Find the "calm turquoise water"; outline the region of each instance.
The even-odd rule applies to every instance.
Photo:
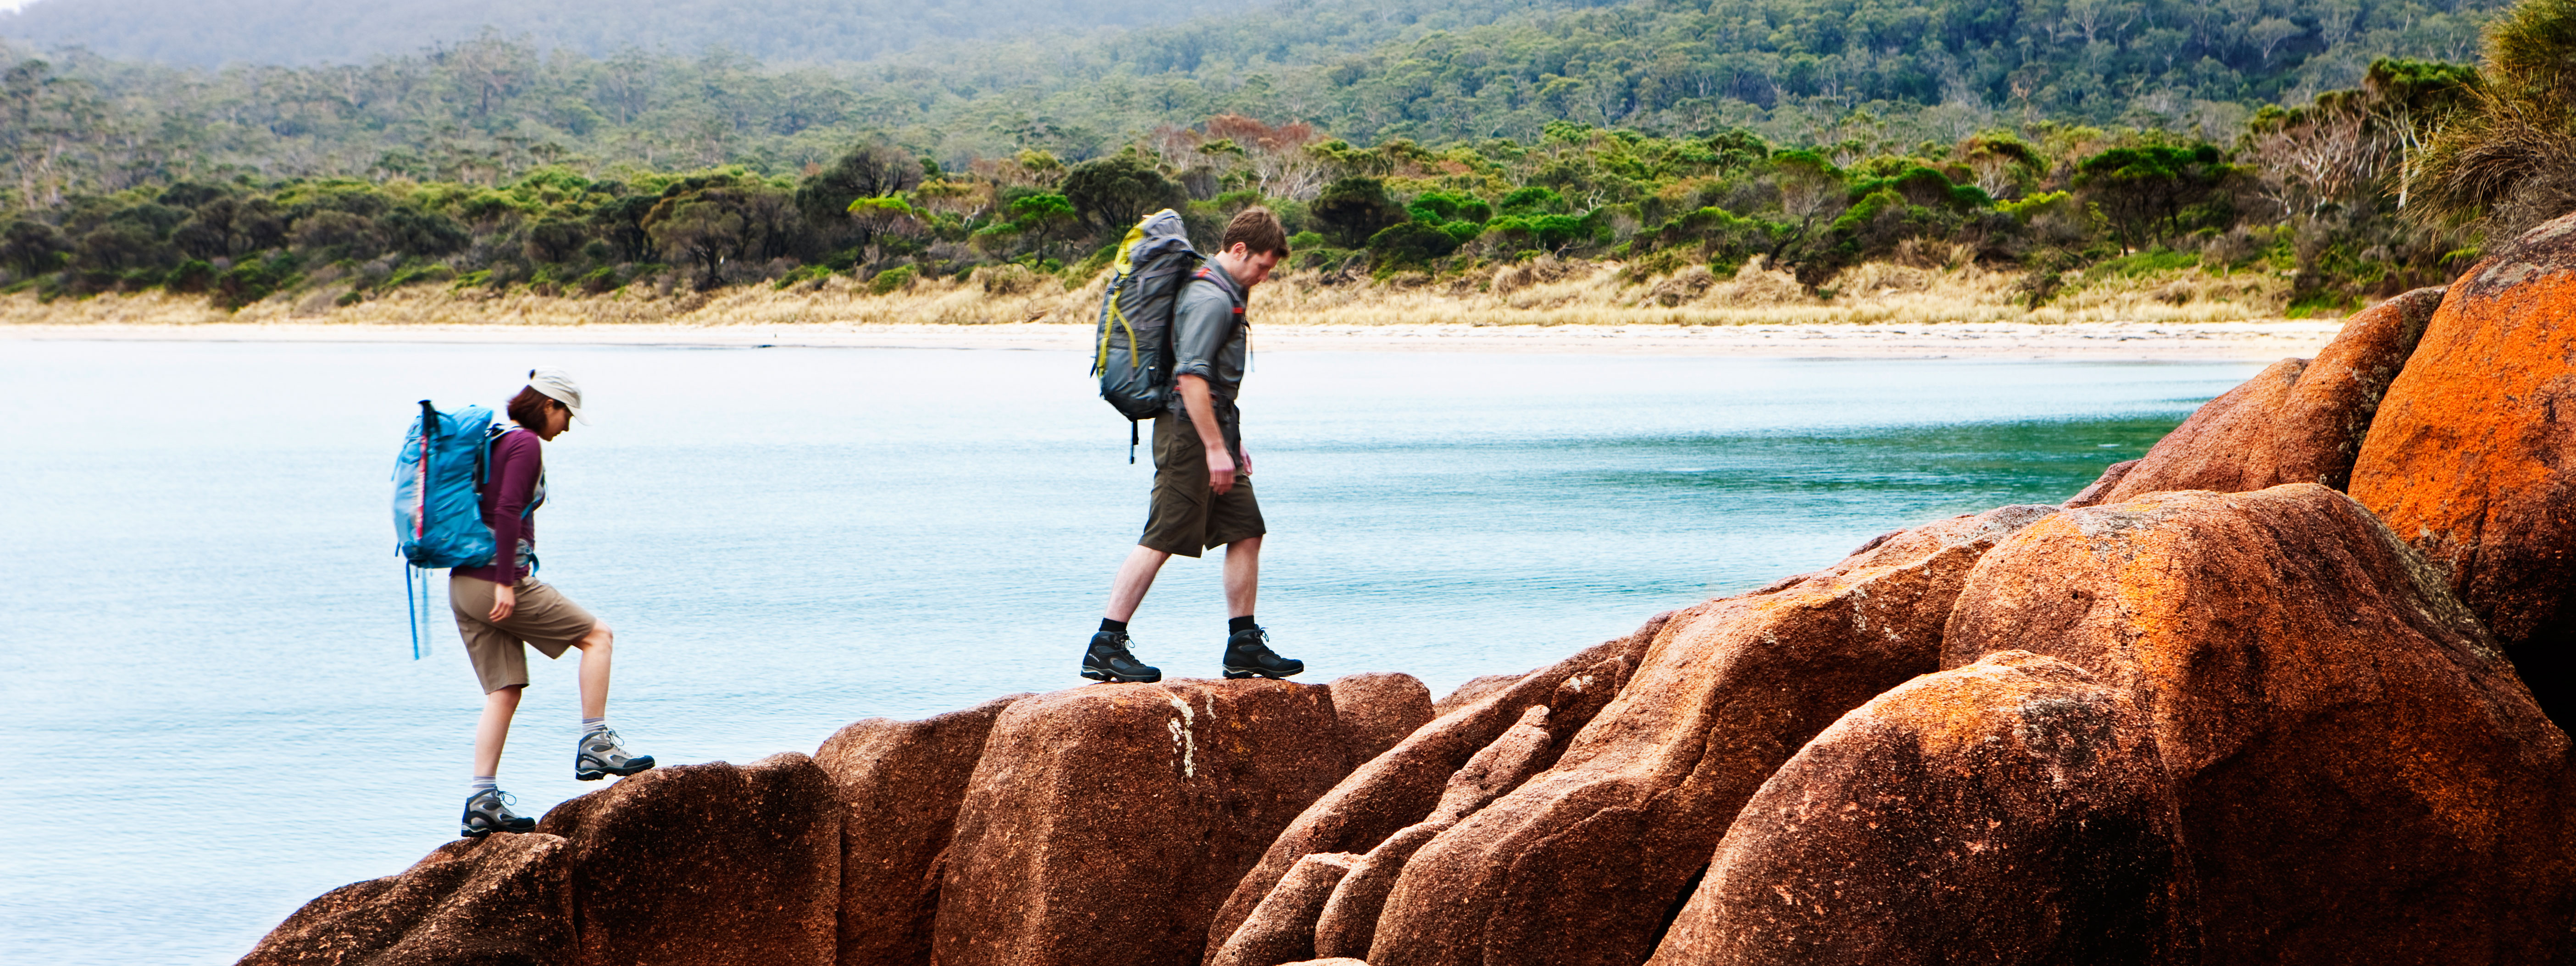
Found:
[[[1080,375],[1085,359],[1041,352],[176,343],[0,342],[0,754],[0,963],[229,963],[306,899],[343,883],[396,872],[453,834],[479,695],[443,610],[430,658],[411,661],[385,478],[416,399],[498,405],[532,363],[563,364],[584,381],[598,418],[548,447],[552,498],[540,515],[544,576],[620,630],[612,716],[632,747],[672,764],[810,750],[840,725],[865,716],[924,716],[1004,693],[1068,687],[1110,574],[1140,529],[1151,466],[1126,464],[1126,431]],[[1265,353],[1243,400],[1270,537],[1259,616],[1314,681],[1365,670],[1407,670],[1441,692],[1474,675],[1527,669],[1632,628],[1656,612],[1829,563],[1876,532],[2002,503],[2062,500],[2112,461],[2131,457],[2255,366],[1336,353]],[[501,776],[530,815],[595,786],[572,782],[573,660],[537,664]],[[1224,616],[1213,558],[1169,566],[1135,623],[1140,655],[1173,676],[1214,676]]]

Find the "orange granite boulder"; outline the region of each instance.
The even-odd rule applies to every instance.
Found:
[[[870,718],[844,727],[817,749],[815,763],[833,779],[842,813],[837,949],[839,962],[925,966],[930,962],[940,885],[954,821],[992,725],[1006,707],[1027,695],[1013,695],[917,722]]]
[[[831,778],[804,754],[782,753],[743,767],[723,762],[659,767],[558,805],[541,820],[537,831],[567,839],[578,936],[576,966],[831,966],[836,960],[842,813]]]
[[[536,966],[572,962],[575,938],[568,844],[554,835],[497,833],[481,839],[462,839],[443,845],[401,874],[340,887],[311,901],[278,926],[240,961],[241,966],[435,966],[454,963]]]
[[[2511,651],[2533,688],[2563,723],[2576,708],[2576,464],[2576,215],[2569,214],[2494,247],[2488,257],[2455,281],[2404,372],[2394,381],[2365,442],[2351,482],[2351,494],[2445,572],[2453,589]]]
[[[1646,958],[1669,911],[1679,904],[1740,806],[1807,741],[1846,712],[1910,678],[1936,669],[1950,603],[1978,558],[2006,536],[2057,511],[2051,507],[2009,507],[1927,525],[1883,538],[1836,566],[1756,594],[1706,603],[1678,613],[1660,628],[1637,670],[1614,701],[1573,736],[1552,767],[1441,832],[1407,861],[1379,915],[1368,959],[1377,966],[1449,964],[1633,964]]]
[[[2314,482],[2342,490],[2351,478],[2355,461],[2392,381],[2400,377],[2444,294],[2444,288],[2414,290],[2355,314],[2314,360],[2284,359],[2203,406],[2133,464],[2121,464],[2103,476],[2109,485],[2090,489],[2066,505],[2083,506],[2122,501],[2145,493],[2176,490],[2251,491],[2285,483]]]
[[[2351,497],[2317,484],[2291,484],[2248,493],[2172,492],[2062,513],[2032,525],[1985,556],[1959,596],[1944,637],[1944,664],[1960,668],[1998,651],[2029,650],[2077,665],[2135,705],[2149,726],[2177,806],[2200,908],[2206,963],[2348,963],[2362,949],[2374,963],[2545,964],[2570,953],[2568,924],[2576,918],[2576,855],[2571,855],[2568,738],[2545,718],[2484,629],[2427,564]]]
[[[1199,966],[1210,945],[1210,920],[1231,889],[1291,820],[1350,769],[1330,691],[1325,686],[1253,679],[1236,681],[1177,680],[1153,684],[1103,684],[1019,699],[995,720],[959,811],[939,895],[933,950],[941,966],[1035,966],[1114,963],[1123,966]]]
[[[1531,707],[1547,707],[1548,744],[1528,770],[1547,767],[1570,735],[1619,692],[1641,653],[1670,615],[1659,615],[1634,634],[1590,647],[1517,680],[1425,725],[1385,754],[1363,764],[1295,819],[1269,846],[1257,865],[1240,879],[1212,922],[1209,945],[1222,944],[1300,858],[1313,853],[1368,852],[1399,830],[1423,821],[1441,802],[1455,773],[1519,722]]]
[[[1426,685],[1408,673],[1374,672],[1343,676],[1329,683],[1349,759],[1354,767],[1378,757],[1432,719],[1432,702]]]
[[[1736,817],[1699,886],[1650,961],[1653,966],[1718,963],[1871,964],[1875,963],[2088,964],[2118,966],[2195,963],[2197,912],[2176,816],[2150,729],[2133,708],[2079,667],[2020,651],[2005,651],[1961,668],[1915,678],[1842,717],[1775,773]]]

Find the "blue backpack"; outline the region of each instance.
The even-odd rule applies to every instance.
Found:
[[[448,414],[437,411],[429,400],[421,400],[420,413],[408,433],[394,469],[393,519],[398,536],[398,553],[407,561],[406,586],[415,660],[424,655],[424,625],[429,615],[428,569],[484,566],[494,558],[494,537],[480,515],[480,497],[488,459],[493,413],[482,407],[469,405]]]

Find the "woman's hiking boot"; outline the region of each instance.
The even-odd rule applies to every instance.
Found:
[[[516,815],[507,807],[515,802],[515,798],[494,788],[474,792],[466,801],[461,826],[461,836],[479,838],[494,832],[526,833],[532,831],[538,823],[535,819]]]
[[[1162,675],[1158,668],[1143,664],[1134,657],[1129,648],[1130,637],[1123,632],[1101,631],[1092,636],[1082,661],[1081,676],[1097,681],[1131,683],[1158,683]]]
[[[611,729],[603,728],[583,736],[578,743],[575,766],[575,778],[581,781],[599,780],[609,775],[628,776],[653,768],[656,763],[651,756],[632,756],[622,747],[618,735]]]
[[[1289,677],[1302,672],[1304,668],[1302,661],[1282,657],[1269,648],[1267,631],[1257,626],[1231,634],[1227,640],[1223,661],[1223,676],[1228,679],[1241,679],[1257,676],[1274,679]]]

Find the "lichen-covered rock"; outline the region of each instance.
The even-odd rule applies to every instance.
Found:
[[[1383,754],[1432,718],[1432,704],[1427,687],[1411,674],[1375,672],[1342,676],[1329,684],[1350,761],[1356,766]]]
[[[722,762],[657,768],[563,803],[547,813],[537,830],[568,840],[578,935],[576,963],[585,966],[831,966],[836,960],[842,813],[831,778],[803,754],[783,753],[743,767]]]
[[[2570,656],[2576,656],[2576,214],[2540,225],[2492,254],[2456,281],[2374,421],[2353,474],[2350,493],[2448,574],[2453,589],[2523,664],[2532,685],[2564,722],[2570,719]]]
[[[2082,667],[2136,704],[2152,727],[2192,857],[2207,963],[2346,963],[2362,950],[2373,963],[2542,964],[2567,951],[2576,865],[2570,856],[2567,737],[2545,719],[2483,629],[2424,562],[2351,498],[2318,484],[2292,484],[2249,493],[2173,492],[2059,514],[2036,523],[1985,556],[1959,597],[1945,635],[1945,664],[1957,667],[1999,650],[2032,650]]]
[[[1636,660],[1670,615],[1659,615],[1633,634],[1588,648],[1434,720],[1376,759],[1361,765],[1286,828],[1233,890],[1213,921],[1210,945],[1223,942],[1300,857],[1312,853],[1367,852],[1396,831],[1422,821],[1440,801],[1453,774],[1508,729],[1532,706],[1549,705],[1550,752],[1536,767],[1544,768],[1569,736],[1622,687]]]
[[[936,919],[935,956],[942,966],[1034,966],[1115,963],[1125,966],[1198,966],[1210,945],[1210,919],[1229,891],[1286,824],[1349,770],[1332,699],[1324,686],[1255,679],[1098,685],[1020,699],[995,721],[957,817]]]
[[[2069,507],[2117,502],[2147,493],[2176,490],[2248,491],[2302,481],[2343,489],[2388,388],[2406,365],[2445,291],[2437,287],[2408,292],[2356,314],[2314,360],[2284,359],[2203,406],[2133,465],[2128,466],[2107,486],[2069,501]]]
[[[1407,862],[1378,919],[1369,959],[1378,966],[1445,964],[1633,964],[1647,957],[1666,912],[1675,907],[1743,802],[1806,741],[1855,706],[1937,665],[1942,627],[1958,589],[1981,554],[2007,535],[2058,510],[2052,507],[2010,507],[1939,522],[1891,536],[1848,560],[1774,591],[1701,604],[1670,619],[1618,697],[1573,738],[1554,766],[1440,834]]]
[[[1274,966],[1281,963],[1308,960],[1316,954],[1314,940],[1317,917],[1328,898],[1361,857],[1350,853],[1320,853],[1303,856],[1227,941],[1210,956],[1207,966]]]
[[[1916,678],[1842,717],[1775,773],[1736,817],[1699,886],[1650,962],[1654,966],[1909,963],[2176,965],[2195,962],[2197,908],[2171,797],[2148,725],[2123,699],[2071,664],[2008,650],[1961,668]]]
[[[343,886],[312,900],[277,927],[240,961],[241,966],[438,966],[459,962],[508,966],[566,963],[573,961],[574,929],[567,842],[553,835],[497,833],[481,839],[461,839],[439,847],[402,874]]]
[[[995,719],[1013,702],[1028,695],[1014,695],[916,722],[871,718],[848,725],[822,744],[815,756],[816,765],[834,780],[842,815],[837,946],[839,962],[928,966],[944,856],[965,790]]]

